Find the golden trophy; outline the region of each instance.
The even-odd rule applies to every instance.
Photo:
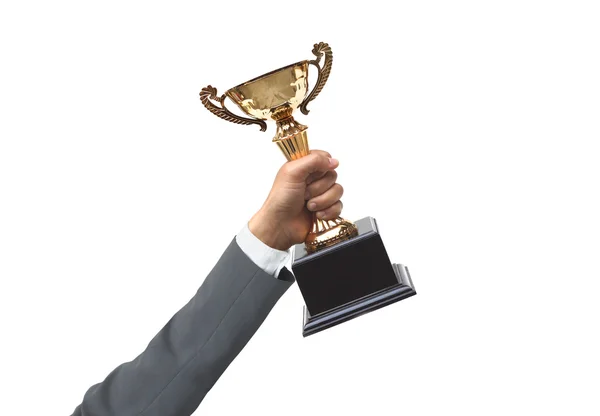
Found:
[[[408,269],[400,264],[391,263],[384,247],[374,218],[368,217],[352,222],[339,217],[333,220],[320,220],[313,213],[313,225],[303,244],[296,245],[293,250],[292,269],[305,302],[303,335],[307,336],[416,294]],[[289,162],[309,154],[307,127],[294,119],[293,114],[298,107],[305,116],[310,112],[306,106],[320,94],[330,74],[332,65],[332,51],[328,44],[322,42],[314,45],[312,52],[317,59],[297,62],[252,79],[228,90],[219,97],[216,88],[209,85],[200,91],[200,101],[210,112],[223,119],[238,124],[248,125],[257,124],[262,132],[267,129],[266,119],[276,121],[276,133],[273,139]],[[308,72],[310,64],[317,68],[317,79],[314,87],[309,94]],[[227,97],[248,117],[240,116],[230,111],[224,104]]]

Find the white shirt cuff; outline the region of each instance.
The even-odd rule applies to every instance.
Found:
[[[285,266],[290,256],[290,250],[282,251],[268,246],[255,236],[249,229],[247,223],[236,236],[236,241],[241,250],[259,267],[269,274],[277,278],[281,269]]]

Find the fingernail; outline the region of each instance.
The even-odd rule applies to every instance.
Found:
[[[333,158],[329,158],[329,165],[333,167],[333,166],[337,166],[335,165],[339,164],[339,161],[337,159]]]
[[[312,202],[308,204],[308,208],[311,210],[314,210],[316,207],[316,203],[314,202]]]
[[[323,219],[325,216],[325,212],[321,211],[317,213],[317,217],[321,219]]]

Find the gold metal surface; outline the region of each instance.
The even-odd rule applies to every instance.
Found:
[[[302,103],[300,109],[303,114],[307,115],[309,111],[306,107],[308,103],[316,98],[323,88],[330,74],[333,60],[332,51],[328,44],[322,42],[318,44],[315,44],[312,53],[316,56],[316,60],[309,61],[309,63],[315,65],[318,71],[318,78],[315,87]],[[323,68],[319,65],[322,56],[325,56]]]
[[[227,90],[222,96],[218,98],[216,88],[209,85],[200,91],[200,98],[204,106],[211,112],[221,118],[237,124],[258,124],[264,132],[266,128],[265,120],[274,120],[276,124],[276,133],[273,139],[288,161],[295,160],[310,153],[306,131],[308,127],[297,122],[293,117],[293,113],[298,107],[303,114],[308,114],[307,104],[319,95],[329,76],[332,64],[332,51],[328,44],[322,42],[314,45],[312,52],[317,59],[298,62],[260,76]],[[305,241],[306,251],[313,252],[336,244],[359,234],[355,224],[340,217],[326,221],[318,219],[313,212],[313,225]],[[227,109],[224,102],[226,97],[230,98],[243,112],[253,118],[239,117]],[[310,64],[314,65],[318,72],[317,80],[313,89],[308,95],[308,69]],[[319,64],[324,56],[323,67]],[[216,101],[218,105],[211,102]]]
[[[324,248],[329,247],[346,240],[357,235],[358,231],[355,224],[340,217],[333,220],[324,220],[318,219],[313,214],[313,228],[310,233],[309,233],[305,242],[305,246],[308,252],[314,252]]]
[[[247,114],[259,119],[265,120],[269,119],[276,120],[275,114],[285,109],[291,109],[290,114],[301,104],[305,97],[308,89],[308,61],[302,61],[261,76],[232,88],[225,93],[233,101]]]
[[[264,121],[251,118],[247,118],[241,117],[229,111],[224,105],[225,95],[217,98],[217,89],[209,85],[201,90],[200,95],[200,99],[204,106],[212,113],[225,120],[238,124],[243,124],[247,125],[252,124],[257,124],[261,127],[261,131],[266,131],[267,126]],[[218,106],[212,103],[211,100],[217,101],[220,105]]]

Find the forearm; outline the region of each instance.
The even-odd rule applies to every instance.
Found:
[[[118,367],[102,382],[90,388],[84,397],[83,403],[75,410],[74,416],[108,415],[159,416],[180,416],[192,414],[207,393],[260,326],[272,308],[293,282],[293,277],[287,269],[282,269],[278,279],[266,273],[250,260],[240,249],[236,242],[232,241],[196,294],[165,326],[151,341],[145,351],[134,360]]]

